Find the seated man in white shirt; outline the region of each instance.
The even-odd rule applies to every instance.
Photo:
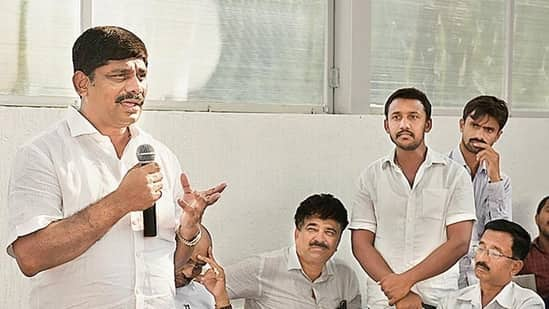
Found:
[[[204,256],[208,256],[208,252],[212,245],[212,240],[209,231],[203,226],[201,226],[201,231],[203,235],[193,251],[192,255],[188,261],[178,269],[176,269],[175,274],[176,295],[175,298],[176,309],[211,309],[215,308],[215,302],[214,298],[203,285],[193,280],[201,274],[203,267],[206,263],[198,259],[198,255]]]
[[[437,308],[459,309],[472,308],[505,308],[520,309],[545,308],[543,301],[540,296],[531,290],[523,288],[511,281],[512,277],[520,272],[524,264],[523,260],[527,256],[530,246],[530,237],[527,231],[516,223],[499,218],[486,224],[478,246],[475,246],[475,274],[479,280],[479,283],[460,290],[443,299]]]
[[[221,305],[226,303],[227,294],[231,299],[245,298],[245,309],[271,309],[290,308],[295,309],[338,308],[361,309],[361,297],[357,277],[351,268],[342,262],[331,259],[337,248],[344,230],[348,223],[346,208],[338,199],[329,194],[316,194],[309,197],[300,204],[294,217],[296,228],[294,234],[295,246],[290,247],[248,258],[234,265],[227,267],[225,271],[213,258],[197,257],[213,267],[206,272],[201,281]]]

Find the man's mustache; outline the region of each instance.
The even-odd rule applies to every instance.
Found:
[[[471,138],[470,140],[469,138],[469,143],[473,143],[478,142],[486,144],[486,143],[487,142],[482,139],[475,138]]]
[[[323,247],[321,248],[329,249],[327,244],[322,242],[317,241],[313,241],[308,245],[312,246]]]
[[[405,130],[401,130],[403,131],[399,131],[396,136],[397,137],[398,137],[404,134],[407,134],[413,137],[414,137],[414,135],[411,131]]]
[[[481,262],[476,262],[475,267],[475,268],[477,267],[481,267],[488,271],[490,270],[490,269],[487,264],[483,263],[485,262],[479,261]]]
[[[115,103],[121,103],[126,100],[138,100],[141,104],[144,100],[144,96],[141,94],[140,94],[129,93],[120,95],[115,99]]]

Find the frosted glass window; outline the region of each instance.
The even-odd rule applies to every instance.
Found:
[[[2,2],[2,8],[0,12],[0,29],[4,29],[0,42],[0,95],[59,96],[76,96],[71,83],[72,71],[72,58],[71,51],[72,45],[79,33],[79,1],[69,0],[11,0]]]
[[[327,0],[237,0],[164,0],[160,1],[140,0],[95,0],[93,4],[94,16],[93,25],[113,24],[126,27],[140,36],[146,43],[150,53],[149,66],[149,99],[201,102],[232,103],[320,105],[325,104],[325,81],[327,56],[328,6]]]
[[[405,1],[386,0],[382,1],[371,1],[371,58],[370,103],[383,104],[388,96],[397,88],[413,86],[425,91],[434,106],[462,107],[470,98],[480,94],[491,94],[499,96],[503,95],[504,76],[505,0],[463,0],[459,1],[447,0],[409,0]]]
[[[549,3],[545,0],[519,0],[515,2],[515,12],[516,16],[515,23],[513,58],[512,100],[514,110],[540,110],[549,111],[549,18]]]

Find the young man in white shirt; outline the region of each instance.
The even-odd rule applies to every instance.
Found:
[[[478,244],[474,246],[475,254],[474,258],[475,268],[475,273],[480,282],[455,292],[442,300],[437,308],[444,309],[498,309],[502,308],[513,309],[543,309],[545,306],[541,297],[531,290],[523,288],[511,281],[512,277],[520,272],[524,264],[523,260],[527,256],[530,246],[530,237],[527,231],[518,224],[502,219],[489,222],[485,225],[484,231]]]
[[[477,220],[474,224],[471,245],[477,244],[485,224],[490,221],[498,219],[512,220],[512,191],[510,178],[501,172],[500,163],[500,154],[492,147],[501,136],[509,114],[507,106],[504,101],[493,96],[482,95],[474,98],[465,105],[459,124],[462,135],[460,143],[455,149],[450,152],[449,157],[465,167],[473,181],[473,187]],[[473,253],[470,249],[469,253],[460,260],[460,270],[459,287],[463,288],[477,282],[472,263]]]
[[[351,218],[352,242],[353,253],[369,277],[367,283],[368,307],[373,308],[388,308],[394,305],[398,308],[429,308],[434,306],[438,300],[449,292],[457,290],[458,268],[456,263],[468,250],[473,221],[475,217],[473,195],[470,178],[464,169],[446,156],[436,152],[425,144],[425,134],[432,129],[431,106],[426,94],[414,88],[404,88],[396,91],[389,97],[385,105],[384,129],[396,147],[391,153],[369,165],[360,176],[356,198]]]

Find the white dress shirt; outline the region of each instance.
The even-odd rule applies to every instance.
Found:
[[[412,188],[399,166],[394,163],[395,151],[369,165],[359,177],[358,190],[352,212],[349,229],[364,229],[375,233],[375,247],[395,273],[401,273],[418,264],[437,248],[447,241],[446,227],[457,222],[475,220],[475,213],[471,181],[465,170],[455,162],[429,148],[425,160],[418,169]],[[457,289],[458,273],[458,263],[442,274],[414,284],[412,290],[420,295],[424,303],[434,306],[440,298]],[[368,305],[372,308],[389,308],[387,299],[376,282],[368,277],[367,286]]]
[[[510,178],[506,175],[502,174],[502,180],[497,182],[490,182],[487,171],[486,164],[482,162],[473,178],[473,187],[475,203],[477,221],[474,223],[469,253],[460,260],[460,275],[459,284],[460,288],[468,286],[478,282],[478,278],[474,275],[474,268],[472,264],[474,253],[471,247],[478,243],[483,232],[485,224],[493,220],[500,219],[512,220],[512,188]],[[461,151],[459,145],[449,153],[449,157],[464,167],[471,176],[472,173],[464,159]]]
[[[484,309],[544,309],[545,306],[541,297],[531,290],[523,288],[513,282],[509,282]],[[441,300],[437,308],[444,309],[482,309],[481,294],[480,284],[476,284],[457,291]]]
[[[346,301],[348,309],[361,309],[361,299],[357,277],[352,269],[341,261],[331,259],[327,262],[319,278],[312,282],[303,271],[297,255],[295,247],[290,247],[248,258],[236,264],[225,268],[227,287],[230,299],[245,298],[245,309],[278,309],[282,308],[303,309],[333,309],[340,308],[341,301]]]
[[[143,237],[142,211],[133,212],[123,217],[100,239],[81,255],[66,263],[44,271],[32,278],[31,308],[174,308],[173,298],[175,294],[174,273],[175,230],[181,211],[175,200],[181,195],[181,186],[179,182],[180,168],[177,158],[165,146],[134,126],[130,127],[131,138],[120,160],[109,138],[100,134],[75,108],[70,107],[64,120],[18,149],[8,189],[9,231],[7,242],[8,253],[12,254],[11,245],[17,238],[41,229],[54,221],[69,217],[115,190],[128,170],[137,163],[136,150],[139,145],[147,143],[152,145],[156,152],[156,159],[163,173],[163,196],[156,204],[158,237]]]
[[[175,304],[175,309],[215,309],[215,300],[212,294],[201,284],[193,281],[186,285],[182,287],[176,289]]]

